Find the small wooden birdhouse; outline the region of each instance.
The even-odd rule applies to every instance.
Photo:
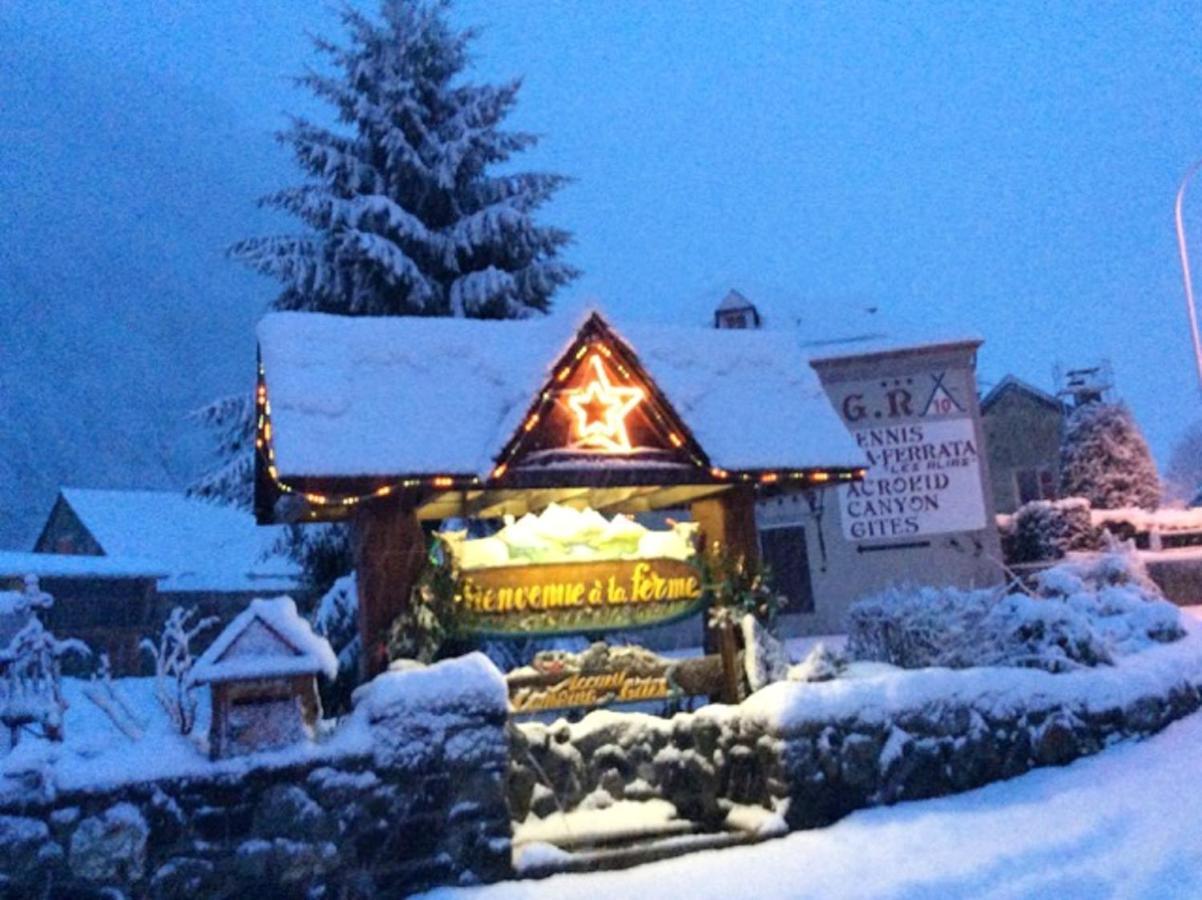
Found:
[[[211,685],[210,756],[215,759],[278,748],[311,738],[321,711],[316,679],[318,673],[334,679],[337,673],[337,660],[328,642],[313,632],[309,624],[298,613],[290,597],[256,599],[228,625],[194,665],[191,675],[192,683]]]

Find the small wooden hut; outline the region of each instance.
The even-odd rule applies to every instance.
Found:
[[[310,737],[322,711],[315,678],[321,673],[332,679],[337,675],[337,660],[328,642],[314,633],[288,596],[272,599],[255,599],[223,631],[196,662],[190,675],[193,683],[211,685],[210,755],[215,759],[285,746]]]

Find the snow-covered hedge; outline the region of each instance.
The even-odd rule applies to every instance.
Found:
[[[1084,666],[1113,664],[1116,658],[1183,636],[1177,609],[1165,601],[1131,550],[1120,550],[1079,562],[1063,563],[1037,575],[1035,588],[1029,594],[1015,588],[999,596],[998,590],[968,590],[950,587],[896,587],[853,605],[848,615],[848,651],[855,659],[885,662],[905,668],[995,666],[1021,666],[1061,672]]]
[[[1007,560],[1012,563],[1020,563],[1063,558],[1068,552],[1094,550],[1100,547],[1100,530],[1092,523],[1090,502],[1083,498],[1068,498],[1055,501],[1033,501],[1022,506],[1009,518],[1008,527],[1002,531]]]

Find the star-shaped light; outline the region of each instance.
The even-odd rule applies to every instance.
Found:
[[[594,354],[586,364],[592,367],[594,378],[585,387],[563,391],[568,406],[575,415],[574,431],[578,444],[607,452],[622,453],[632,449],[625,423],[626,416],[644,399],[644,391],[637,387],[618,387],[613,384],[600,358]]]

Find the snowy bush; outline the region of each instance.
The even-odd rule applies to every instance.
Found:
[[[1061,493],[1066,496],[1085,497],[1095,509],[1131,507],[1155,509],[1160,502],[1161,488],[1155,465],[1143,435],[1128,409],[1123,404],[1089,403],[1075,409],[1068,419],[1061,448]]]
[[[333,585],[318,602],[311,617],[312,630],[329,642],[338,659],[338,674],[332,683],[322,683],[321,688],[323,707],[330,712],[337,713],[350,708],[350,697],[359,680],[359,669],[362,644],[358,628],[358,605],[356,576],[352,573],[336,580]]]
[[[1038,575],[1033,592],[959,589],[951,587],[897,587],[853,605],[849,613],[847,650],[854,659],[882,661],[905,668],[929,667],[1014,666],[1039,668],[1052,672],[1113,663],[1116,657],[1137,652],[1154,643],[1174,641],[1183,635],[1176,608],[1164,601],[1130,548],[1119,549],[1087,561],[1058,565]]]
[[[301,567],[306,584],[315,592],[325,593],[333,589],[335,584],[353,570],[354,565],[353,556],[351,526],[344,523],[309,523],[288,526],[273,547],[273,552],[285,555]]]
[[[62,740],[62,720],[67,704],[62,692],[61,675],[62,660],[69,652],[88,657],[90,651],[86,644],[75,639],[59,640],[42,625],[33,610],[52,606],[53,598],[39,589],[36,578],[29,577],[22,593],[0,593],[0,607],[6,615],[22,617],[21,627],[0,652],[0,722],[8,730],[3,741],[11,748],[17,741],[21,729],[32,725],[40,727],[44,736],[51,740]]]
[[[1073,497],[1055,501],[1032,501],[1019,508],[1013,515],[1008,533],[1004,536],[1007,561],[1014,563],[1031,562],[1061,558],[1071,551],[1095,550],[1099,548],[1099,535],[1091,520],[1091,509],[1089,501],[1083,498]]]
[[[825,642],[818,642],[801,662],[789,669],[787,677],[790,681],[813,682],[821,682],[835,679],[847,668],[848,660],[844,654],[830,647]]]
[[[142,640],[140,647],[151,654],[155,662],[156,696],[177,731],[182,735],[190,734],[195,723],[197,705],[190,676],[194,660],[191,654],[190,643],[201,631],[217,623],[217,617],[207,617],[190,626],[193,611],[175,607],[165,623],[157,645],[148,638]]]

